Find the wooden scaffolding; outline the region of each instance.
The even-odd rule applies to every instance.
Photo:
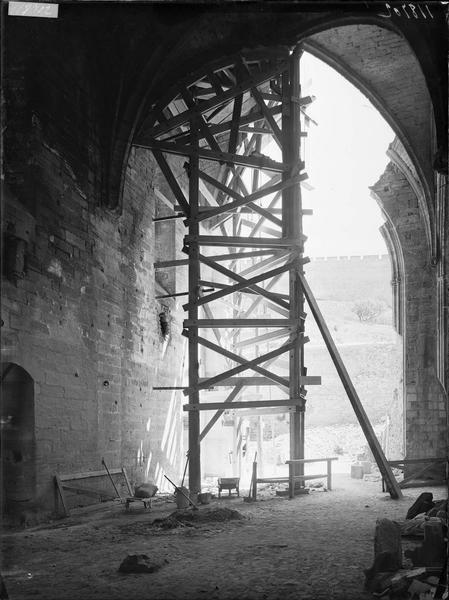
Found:
[[[176,204],[173,218],[182,217],[187,228],[183,250],[188,256],[188,302],[183,306],[187,313],[183,333],[188,339],[189,362],[188,385],[183,391],[189,402],[184,406],[189,421],[189,487],[192,492],[201,492],[200,443],[227,408],[283,411],[290,413],[290,460],[304,459],[304,421],[307,386],[320,384],[320,377],[308,375],[304,360],[306,300],[320,329],[392,497],[400,497],[401,493],[304,276],[303,265],[309,261],[304,255],[303,216],[311,212],[302,208],[301,186],[307,185],[302,143],[310,117],[305,113],[311,97],[300,97],[300,47],[293,50],[283,48],[252,50],[222,59],[185,78],[157,103],[135,139],[135,145],[150,149],[169,185]],[[185,157],[184,169],[188,179],[188,189],[184,189],[169,156]],[[200,359],[205,354],[219,372],[211,376],[201,376]],[[211,388],[224,390],[225,398],[219,402],[206,402],[203,393]],[[201,432],[200,410],[217,411]],[[158,263],[160,269],[186,264],[186,260],[172,260]],[[301,476],[304,463],[298,460],[294,475]],[[263,391],[254,400],[253,387]],[[270,389],[269,399],[263,394]]]

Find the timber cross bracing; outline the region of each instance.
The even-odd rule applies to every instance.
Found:
[[[158,164],[168,183],[188,231],[184,239],[184,252],[188,254],[188,301],[183,307],[188,313],[183,332],[188,338],[189,358],[189,382],[183,393],[188,396],[189,442],[189,487],[192,492],[201,492],[200,442],[227,407],[290,412],[290,459],[304,459],[304,424],[306,385],[320,384],[320,378],[307,376],[304,360],[304,346],[308,340],[304,332],[304,265],[308,260],[304,255],[303,215],[311,213],[302,209],[301,186],[308,186],[300,142],[307,134],[307,106],[312,99],[300,95],[300,49],[291,53],[282,48],[277,51],[253,51],[230,57],[180,81],[173,90],[158,102],[135,140],[135,145],[151,149]],[[400,496],[400,491],[352,385],[345,387],[393,497]],[[184,156],[188,186],[182,187],[166,156]],[[200,377],[200,356],[203,352],[219,372],[215,376]],[[224,390],[225,397],[223,402],[205,402],[202,393],[211,388]],[[217,410],[202,432],[200,426],[201,410]],[[316,319],[322,318],[307,286],[307,300]],[[331,355],[343,380],[338,365],[342,358],[331,347]],[[251,385],[261,385],[257,400],[252,400]],[[297,463],[294,475],[302,475],[303,463]],[[175,266],[186,261],[172,261],[166,266]],[[218,253],[216,247],[227,248],[227,253]],[[324,337],[329,331],[320,327]]]

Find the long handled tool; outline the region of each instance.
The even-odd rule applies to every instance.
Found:
[[[165,475],[163,476],[173,485],[177,492],[183,495],[188,501],[192,506],[194,510],[199,510],[197,505],[190,499],[190,497],[185,494],[182,489],[177,486]]]
[[[190,450],[189,450],[186,455],[187,458],[184,471],[182,480],[181,484],[181,488],[183,487],[186,473],[189,462],[190,454]]]
[[[106,470],[112,484],[114,488],[117,495],[117,497],[121,499],[121,496],[110,473],[110,472],[105,462],[104,458],[102,458],[102,463]]]
[[[250,483],[250,487],[249,489],[248,496],[244,498],[244,502],[252,502],[253,500],[253,485],[255,485],[254,479],[254,475],[252,475]],[[256,450],[253,462],[253,466],[257,459],[257,452]]]

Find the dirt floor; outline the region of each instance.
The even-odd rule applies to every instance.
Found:
[[[173,599],[304,600],[363,600],[373,597],[364,590],[364,569],[372,565],[374,528],[377,517],[403,520],[408,509],[423,489],[417,488],[404,490],[404,499],[397,502],[381,491],[380,483],[349,479],[348,475],[336,474],[332,492],[314,491],[292,499],[266,495],[256,503],[247,503],[237,497],[214,499],[200,511],[209,511],[218,507],[227,507],[240,511],[245,518],[223,522],[205,522],[197,526],[163,530],[150,525],[155,519],[165,517],[175,510],[175,504],[164,501],[155,502],[151,511],[144,511],[142,503],[133,503],[127,513],[120,503],[104,504],[94,511],[83,511],[49,525],[4,532],[2,539],[2,572],[11,600],[43,599],[48,600],[169,600]],[[155,573],[123,574],[117,570],[127,554],[143,554],[163,562],[163,566]],[[424,488],[433,492],[435,501],[446,497],[446,488]]]

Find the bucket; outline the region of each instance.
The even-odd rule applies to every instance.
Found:
[[[176,489],[175,494],[176,504],[178,509],[184,509],[189,507],[189,502],[187,498],[189,498],[189,491],[186,487],[183,487]],[[182,491],[185,495],[185,496],[180,492]]]
[[[200,493],[198,496],[198,501],[202,504],[204,505],[209,504],[212,496],[212,494],[208,492],[204,492],[206,493]]]

